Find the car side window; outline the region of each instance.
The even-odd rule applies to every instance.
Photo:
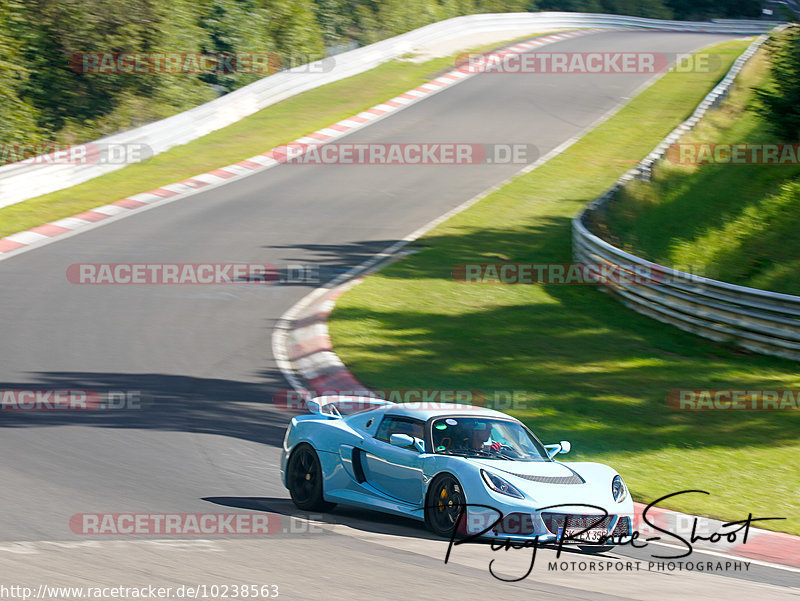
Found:
[[[424,439],[424,423],[421,421],[403,417],[385,416],[382,421],[376,433],[375,438],[382,441],[389,443],[392,434],[406,434],[415,438]]]

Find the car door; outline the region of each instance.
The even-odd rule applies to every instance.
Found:
[[[363,447],[362,466],[366,480],[373,487],[386,495],[410,504],[422,505],[423,483],[422,459],[418,450],[412,447],[402,448],[388,443],[392,434],[406,434],[423,439],[424,425],[422,421],[404,417],[385,416],[374,437],[366,439]]]

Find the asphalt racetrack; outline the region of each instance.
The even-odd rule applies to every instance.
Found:
[[[281,599],[561,599],[796,599],[797,573],[752,564],[747,571],[706,573],[646,570],[648,553],[638,571],[547,571],[553,552],[543,549],[529,578],[511,583],[492,578],[488,562],[509,579],[526,573],[530,551],[492,553],[485,544],[456,547],[448,565],[443,562],[448,542],[431,537],[420,523],[345,509],[308,518],[295,510],[278,476],[279,447],[290,414],[272,404],[273,393],[288,388],[272,357],[270,339],[274,322],[318,283],[226,286],[97,286],[72,284],[65,273],[74,263],[211,263],[234,262],[323,265],[326,278],[361,262],[422,225],[520,170],[521,164],[483,164],[470,166],[324,165],[281,166],[0,261],[0,386],[4,389],[72,389],[142,391],[142,408],[113,411],[3,413],[0,425],[0,583],[173,586],[228,583],[278,585]],[[648,82],[651,74],[492,74],[473,77],[345,137],[342,142],[449,142],[534,144],[540,156],[577,135]],[[120,536],[82,536],[70,529],[70,516],[83,513],[218,513],[250,510],[281,513],[281,532],[261,537],[229,536],[159,540]],[[732,37],[719,35],[629,31],[593,33],[544,47],[547,52],[623,51],[686,52]],[[625,550],[600,559],[629,561],[636,554]],[[592,560],[568,552],[563,561]],[[692,559],[720,559],[697,554]]]

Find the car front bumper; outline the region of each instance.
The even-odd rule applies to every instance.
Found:
[[[466,515],[462,517],[460,533],[486,540],[538,543],[542,544],[587,545],[618,545],[630,542],[633,535],[633,508],[631,502],[624,502],[615,507],[605,508],[605,515],[598,510],[580,506],[571,506],[538,508],[532,507],[523,502],[518,504],[511,502],[497,503],[497,498],[483,507],[471,504],[466,509]],[[599,536],[607,539],[591,540]]]

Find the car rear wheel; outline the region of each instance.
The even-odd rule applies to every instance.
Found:
[[[296,506],[300,509],[314,511],[328,511],[334,508],[336,504],[325,501],[323,495],[323,478],[321,466],[316,452],[309,444],[301,444],[292,454],[287,465],[287,483],[291,498]]]
[[[463,489],[457,479],[450,474],[442,474],[434,479],[429,488],[425,508],[425,521],[428,528],[438,535],[447,538],[451,538],[456,527],[459,526],[459,534],[466,534],[466,516],[459,519],[462,511],[466,511],[466,499]]]

